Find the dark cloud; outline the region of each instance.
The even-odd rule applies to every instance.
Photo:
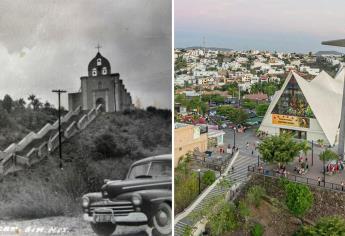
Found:
[[[55,1],[51,0],[41,1],[36,0],[24,1],[0,1],[0,62],[3,67],[3,73],[0,73],[0,97],[7,93],[15,97],[27,97],[29,93],[34,93],[43,100],[56,101],[56,96],[50,92],[53,88],[63,88],[69,91],[77,91],[80,86],[79,77],[87,74],[87,65],[97,52],[95,48],[98,42],[102,45],[101,53],[110,60],[113,72],[119,72],[134,100],[137,96],[145,106],[156,103],[163,107],[170,107],[171,103],[171,0],[125,0],[109,1],[105,0],[97,1]],[[67,105],[66,97],[63,104]]]

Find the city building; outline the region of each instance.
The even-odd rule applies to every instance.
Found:
[[[208,139],[207,132],[202,132],[199,126],[196,126],[188,124],[179,123],[175,123],[174,140],[174,165],[176,168],[181,157],[188,153],[188,152],[192,152],[197,149],[201,152],[205,152],[207,149]]]
[[[119,73],[111,73],[111,67],[109,61],[98,52],[94,58],[90,62],[88,66],[88,76],[83,76],[80,78],[81,82],[81,88],[79,92],[70,93],[68,94],[69,110],[73,110],[79,106],[81,106],[83,110],[89,110],[98,105],[101,104],[103,105],[101,109],[106,112],[121,111],[132,108],[132,99],[130,93],[126,89],[121,79]]]
[[[345,69],[341,69],[334,79],[323,71],[311,81],[306,80],[294,72],[290,72],[285,82],[280,90],[276,92],[262,122],[259,130],[272,135],[276,135],[287,132],[292,134],[296,138],[311,141],[323,140],[326,144],[335,145],[338,141],[339,126],[340,122],[341,108]]]

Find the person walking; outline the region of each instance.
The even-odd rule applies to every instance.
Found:
[[[342,180],[341,184],[341,188],[343,192],[344,190],[344,182]]]
[[[321,184],[321,179],[322,178],[318,177],[318,186],[322,185]]]
[[[234,166],[231,167],[232,171],[233,173],[234,171]]]
[[[248,149],[249,145],[248,141],[246,144],[246,149]]]
[[[251,154],[253,157],[254,151],[254,150],[252,150]]]

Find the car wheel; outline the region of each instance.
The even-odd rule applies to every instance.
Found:
[[[172,216],[172,212],[171,207],[169,204],[165,203],[161,203],[155,213],[152,219],[152,224],[153,228],[152,233],[153,236],[160,236],[171,235],[172,229],[172,219],[171,221]]]
[[[90,223],[93,230],[98,236],[108,236],[112,235],[112,234],[115,230],[116,229],[116,225],[111,223]]]

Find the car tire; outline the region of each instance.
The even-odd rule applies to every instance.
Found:
[[[116,225],[111,223],[90,223],[93,230],[98,236],[111,236],[115,230],[116,229]]]
[[[155,236],[162,236],[171,235],[172,229],[172,210],[170,205],[164,202],[160,204],[159,205],[152,218],[152,228],[153,226],[152,235]]]

